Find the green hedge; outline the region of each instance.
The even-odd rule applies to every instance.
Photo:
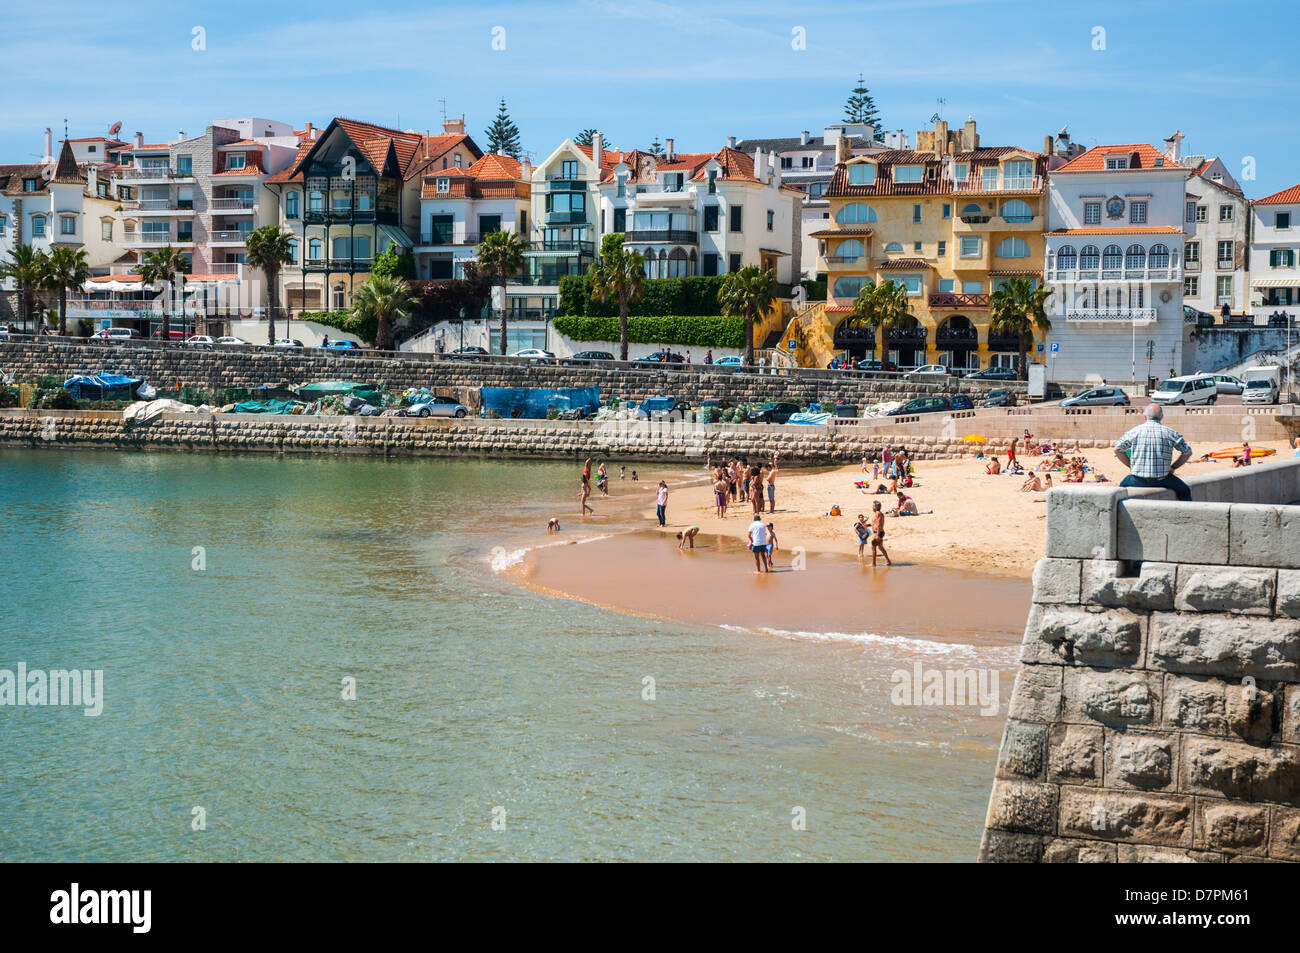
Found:
[[[646,289],[642,298],[630,305],[629,313],[635,316],[715,316],[720,310],[717,299],[724,278],[720,276],[694,276],[686,278],[649,279],[646,283]],[[566,276],[560,279],[558,315],[618,316],[618,302],[614,298],[604,303],[591,298],[587,276]]]
[[[802,279],[801,284],[806,291],[808,301],[827,301],[828,279],[827,275],[820,275],[815,280],[811,279]]]
[[[332,311],[305,312],[299,315],[299,320],[316,322],[355,335],[364,342],[373,342],[376,336],[378,324],[376,319],[358,319],[353,312],[346,310]]]
[[[665,344],[711,348],[744,348],[745,330],[743,319],[718,316],[666,315],[662,316],[633,316],[629,318],[629,342],[640,344]],[[620,338],[620,323],[618,317],[561,315],[554,318],[554,326],[557,331],[576,341],[618,342]]]

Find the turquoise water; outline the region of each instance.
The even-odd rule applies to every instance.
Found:
[[[0,667],[103,669],[105,710],[96,718],[70,708],[0,707],[0,857],[7,860],[973,860],[1003,720],[944,709],[902,709],[888,705],[888,670],[918,657],[1011,670],[1012,651],[946,646],[932,654],[905,638],[822,638],[641,619],[531,591],[491,568],[492,554],[536,544],[557,499],[575,508],[575,468],[558,464],[355,460],[0,450],[8,566]],[[356,700],[340,698],[346,677],[356,679]],[[206,830],[192,830],[195,807],[206,812]],[[643,699],[644,677],[655,679],[655,700]],[[791,828],[797,807],[806,812],[806,830]],[[194,547],[202,547],[206,568],[194,570]]]

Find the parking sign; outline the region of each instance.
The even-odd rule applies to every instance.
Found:
[[[1051,353],[1059,353],[1059,342],[1051,342]]]

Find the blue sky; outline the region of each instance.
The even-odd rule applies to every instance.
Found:
[[[970,0],[869,0],[859,3],[641,0],[637,2],[520,3],[458,2],[361,4],[318,0],[308,4],[145,2],[107,9],[101,2],[22,4],[8,11],[0,42],[0,162],[36,161],[47,124],[61,137],[65,114],[73,137],[104,133],[118,119],[153,142],[196,133],[215,117],[256,116],[323,125],[335,114],[422,129],[439,127],[444,97],[449,115],[464,113],[478,139],[503,96],[530,152],[540,157],[584,127],[598,127],[618,149],[674,136],[679,151],[716,150],[728,137],[792,135],[838,120],[859,71],[865,75],[887,127],[916,133],[937,110],[953,125],[974,114],[984,143],[1041,148],[1043,136],[1067,124],[1078,142],[1154,142],[1179,129],[1188,152],[1220,155],[1240,179],[1243,161],[1253,157],[1256,178],[1242,184],[1256,198],[1300,182],[1300,156],[1294,148],[1300,66],[1291,52],[1300,14],[1294,3],[1127,0],[1092,4]],[[491,48],[496,27],[504,28],[505,50]],[[796,29],[802,27],[807,49],[792,49]],[[195,50],[194,28],[202,28],[206,49]]]

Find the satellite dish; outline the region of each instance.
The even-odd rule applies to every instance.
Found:
[[[123,121],[117,121],[109,128],[109,135],[115,137],[121,130],[123,125]]]

